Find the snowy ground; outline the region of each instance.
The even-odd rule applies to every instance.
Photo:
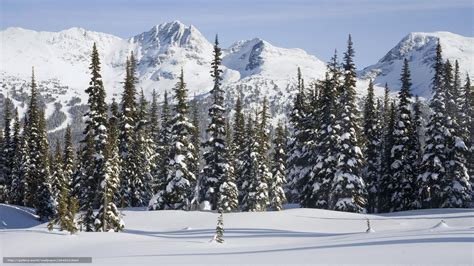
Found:
[[[93,265],[140,265],[187,264],[249,264],[264,263],[273,265],[278,264],[411,264],[474,264],[474,209],[444,209],[411,211],[380,215],[355,214],[313,209],[289,209],[279,212],[251,213],[233,213],[224,215],[225,232],[225,244],[210,243],[217,220],[217,214],[205,212],[163,211],[148,212],[137,208],[123,211],[126,227],[125,233],[80,233],[72,236],[58,231],[48,232],[45,224],[38,224],[29,209],[5,205],[0,205],[0,256],[6,257],[27,256],[85,256],[92,257]],[[366,233],[366,217],[370,219],[374,232]]]

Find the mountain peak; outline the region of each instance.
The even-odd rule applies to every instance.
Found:
[[[412,78],[412,90],[414,94],[428,99],[431,95],[430,87],[433,74],[433,65],[435,58],[436,50],[436,46],[439,40],[442,48],[442,55],[444,59],[458,60],[461,68],[461,73],[474,73],[473,66],[471,62],[474,55],[474,38],[470,37],[465,37],[454,33],[439,31],[437,32],[412,32],[408,34],[382,58],[374,65],[365,68],[359,75],[363,78],[371,78],[375,80],[375,84],[382,85],[388,83],[389,87],[396,90],[400,87],[400,75],[404,58],[408,60],[411,69],[415,73]]]
[[[203,35],[193,26],[188,26],[176,20],[174,21],[168,22],[157,25],[153,27],[148,31],[131,38],[131,42],[138,42],[147,47],[158,47],[161,49],[168,49],[168,47],[180,47],[190,49],[195,49],[200,50],[204,48],[208,48],[209,43]]]
[[[380,63],[387,62],[395,60],[401,60],[413,51],[417,51],[421,49],[432,51],[436,47],[438,40],[440,41],[443,49],[445,48],[449,49],[450,46],[461,44],[471,39],[471,44],[473,39],[474,38],[465,37],[454,33],[443,31],[439,31],[435,32],[412,32],[408,34],[393,48],[378,62]]]
[[[80,27],[71,27],[71,28],[60,31],[59,33],[82,33],[87,32],[89,31],[85,29]]]

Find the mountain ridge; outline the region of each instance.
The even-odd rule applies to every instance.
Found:
[[[137,68],[139,80],[136,88],[144,90],[146,96],[150,97],[153,88],[162,95],[164,91],[172,89],[181,68],[183,68],[190,98],[196,96],[205,97],[212,87],[212,79],[209,73],[213,45],[192,25],[188,26],[178,21],[174,21],[153,26],[149,30],[125,39],[106,33],[97,32],[75,27],[57,32],[37,31],[14,27],[0,31],[2,64],[0,64],[0,95],[15,95],[14,103],[23,113],[31,72],[31,65],[35,66],[36,77],[42,88],[42,92],[48,100],[46,104],[46,115],[52,115],[58,110],[66,114],[67,119],[59,126],[50,130],[57,130],[63,128],[67,122],[75,121],[70,112],[76,106],[87,102],[85,91],[90,78],[89,69],[91,43],[97,42],[102,66],[102,75],[107,94],[107,101],[121,96],[126,58],[132,51],[137,59]],[[268,98],[272,112],[277,120],[290,110],[295,89],[297,67],[300,67],[307,84],[324,77],[326,67],[325,63],[302,49],[277,47],[257,37],[247,40],[236,41],[227,48],[223,48],[222,64],[223,76],[223,86],[226,92],[226,103],[231,107],[237,95],[241,94],[246,109],[255,109],[264,97]],[[440,38],[446,58],[460,60],[462,72],[474,73],[474,66],[470,62],[474,56],[474,38],[459,35],[447,32],[422,33],[414,32],[408,34],[376,63],[358,71],[357,91],[362,96],[365,92],[370,78],[375,80],[377,94],[381,96],[383,84],[388,83],[394,95],[398,89],[401,62],[406,56],[409,60],[412,71],[413,90],[415,94],[429,99],[431,76],[431,59],[434,55],[434,41]]]

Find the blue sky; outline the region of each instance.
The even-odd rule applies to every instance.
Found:
[[[222,0],[218,1],[210,0],[79,0],[0,0],[0,29],[15,26],[37,30],[56,31],[72,27],[81,27],[91,30],[110,33],[122,37],[129,37],[150,29],[154,25],[173,20],[179,20],[186,24],[195,25],[210,41],[218,32],[222,46],[226,47],[235,41],[257,37],[264,39],[277,46],[303,49],[324,61],[328,60],[336,48],[340,51],[344,51],[347,35],[351,32],[355,46],[357,67],[361,68],[374,63],[408,33],[414,31],[449,31],[466,36],[474,36],[474,2],[470,0],[302,0]]]

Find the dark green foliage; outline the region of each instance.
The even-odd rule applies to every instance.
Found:
[[[261,170],[267,166],[263,166],[265,160],[262,156],[261,150],[262,146],[260,139],[262,135],[258,120],[260,117],[257,113],[254,120],[249,116],[246,129],[247,135],[246,152],[243,158],[243,166],[245,170],[244,175],[244,181],[242,185],[243,191],[242,208],[247,211],[265,211],[269,203],[268,190],[268,186],[267,182],[271,176],[266,176],[267,172]]]
[[[283,188],[287,181],[286,178],[286,135],[287,133],[284,128],[282,123],[280,122],[276,129],[275,136],[273,141],[274,145],[273,146],[274,152],[273,156],[272,173],[272,178],[270,184],[270,205],[272,209],[278,211],[282,209],[282,205],[287,201]]]
[[[472,189],[469,180],[468,171],[466,167],[466,157],[468,153],[468,149],[465,143],[457,120],[462,116],[462,104],[459,104],[459,92],[460,88],[459,71],[459,67],[456,61],[454,72],[449,61],[446,61],[444,70],[443,83],[444,89],[446,93],[446,106],[447,114],[445,126],[447,130],[446,137],[446,148],[447,160],[445,165],[446,173],[446,179],[442,181],[442,192],[444,197],[440,207],[447,208],[465,208],[470,206]]]
[[[27,114],[28,119],[25,125],[25,134],[28,134],[29,156],[30,158],[29,163],[26,196],[27,194],[26,205],[35,207],[40,220],[46,221],[53,217],[54,213],[53,199],[51,195],[51,187],[49,181],[48,141],[47,143],[46,134],[44,112],[39,109],[37,98],[38,94],[33,72],[32,76],[31,89],[31,96]]]
[[[392,159],[391,158],[391,151],[393,144],[393,137],[395,118],[395,103],[389,100],[389,90],[386,83],[385,88],[383,110],[383,122],[384,128],[382,134],[382,149],[381,166],[381,170],[380,174],[381,178],[378,185],[378,212],[386,212],[390,211],[391,205],[391,196],[393,192],[393,186],[394,182],[392,181],[391,168]]]
[[[391,152],[391,157],[392,161],[391,168],[393,179],[392,210],[397,211],[407,210],[412,208],[412,204],[414,200],[416,188],[415,186],[416,172],[416,135],[414,122],[410,111],[411,85],[409,66],[405,58],[401,78],[402,87],[399,93],[396,119],[394,127],[393,140],[393,144]]]
[[[203,157],[205,161],[203,169],[202,184],[202,201],[208,201],[212,210],[216,210],[219,197],[219,188],[223,181],[228,179],[229,164],[226,151],[225,140],[226,136],[225,125],[224,92],[221,87],[222,71],[220,68],[222,51],[218,45],[218,40],[216,35],[213,54],[213,60],[211,64],[211,73],[214,83],[213,89],[210,92],[213,102],[209,110],[210,123],[206,131],[209,138],[203,145],[204,149]]]
[[[310,139],[308,135],[310,132],[307,122],[314,120],[314,114],[308,113],[308,107],[304,84],[300,68],[298,68],[297,75],[297,92],[294,99],[293,109],[290,115],[290,120],[293,132],[291,139],[289,141],[289,155],[287,159],[288,169],[287,168],[288,183],[286,187],[286,192],[289,202],[298,202],[300,196],[303,191],[303,184],[307,184],[308,170],[306,158],[304,155],[310,155],[311,149],[305,149],[305,145]]]
[[[176,103],[174,107],[174,111],[175,115],[171,121],[171,140],[170,151],[168,159],[168,166],[169,168],[165,183],[163,187],[166,188],[164,195],[165,209],[181,209],[186,210],[190,208],[190,203],[194,194],[194,189],[196,178],[194,174],[189,169],[190,161],[194,160],[190,152],[192,144],[189,141],[193,128],[187,117],[188,111],[187,94],[186,85],[184,81],[184,74],[182,70],[179,79],[174,89]]]
[[[113,231],[117,232],[123,230],[124,224],[116,204],[119,198],[117,194],[120,183],[119,184],[120,164],[120,157],[118,153],[119,144],[118,137],[119,134],[118,129],[118,108],[114,100],[110,110],[112,114],[108,121],[109,131],[107,147],[106,153],[107,157],[107,174],[105,180],[100,185],[100,189],[103,191],[101,201],[101,205],[97,214],[94,225],[96,231],[100,231],[104,232]]]
[[[164,197],[166,189],[166,180],[170,169],[169,165],[170,157],[169,157],[171,146],[171,119],[168,101],[167,91],[165,91],[164,96],[164,100],[162,105],[161,118],[161,126],[156,147],[156,167],[154,173],[154,181],[152,185],[152,189],[155,194],[149,204],[149,210],[159,210],[165,208],[165,201]]]
[[[76,199],[68,196],[68,190],[63,186],[60,191],[58,199],[58,203],[56,207],[56,216],[50,220],[47,227],[49,231],[52,231],[55,224],[59,225],[59,230],[61,231],[65,230],[73,234],[78,231],[77,223],[75,218],[78,208]]]
[[[235,106],[235,112],[233,126],[233,145],[234,161],[235,169],[236,183],[238,190],[238,200],[241,204],[243,196],[243,189],[242,185],[244,181],[244,173],[245,171],[243,158],[245,154],[246,150],[246,143],[245,120],[242,108],[242,101],[240,95],[237,98]]]
[[[328,204],[330,209],[353,212],[364,212],[366,203],[367,192],[360,172],[364,163],[362,152],[360,146],[361,142],[359,120],[359,113],[356,104],[356,90],[355,92],[356,79],[355,66],[353,61],[354,53],[351,37],[349,34],[347,49],[344,55],[344,61],[342,66],[344,71],[344,82],[340,88],[340,92],[338,100],[338,112],[336,112],[336,126],[340,130],[339,137],[336,148],[336,158],[337,162],[335,175],[331,187],[331,191]]]
[[[364,134],[366,142],[365,153],[366,158],[365,181],[368,193],[367,202],[367,209],[369,213],[375,213],[377,209],[378,187],[379,182],[381,155],[382,157],[381,146],[381,132],[378,109],[375,102],[373,83],[371,79],[369,85],[364,108]]]
[[[107,106],[105,103],[105,92],[100,71],[100,64],[99,55],[95,44],[94,43],[91,56],[91,64],[89,68],[91,72],[91,80],[87,89],[89,110],[86,114],[86,128],[84,132],[84,156],[91,161],[83,161],[84,165],[89,165],[84,169],[83,178],[83,182],[80,189],[85,190],[84,195],[84,206],[85,211],[83,221],[87,231],[93,231],[95,217],[93,213],[93,209],[99,206],[104,193],[100,186],[106,180],[107,172],[107,127],[108,123],[107,118]]]
[[[54,155],[51,154],[50,164],[50,168],[51,176],[50,175],[51,193],[53,198],[56,205],[59,200],[59,196],[62,189],[68,190],[68,185],[64,177],[63,164],[63,157],[61,151],[61,146],[58,138],[55,146],[56,146]]]
[[[0,179],[3,179],[4,183],[4,189],[3,193],[5,197],[6,202],[11,202],[11,185],[12,181],[13,159],[15,150],[12,133],[12,108],[13,104],[9,98],[6,98],[4,102],[3,119],[4,119],[3,140],[0,144]]]
[[[65,134],[64,139],[63,160],[63,169],[64,181],[66,185],[66,188],[69,192],[72,180],[72,176],[74,171],[74,155],[71,129],[70,125],[68,125]]]
[[[200,126],[198,105],[196,99],[194,99],[191,104],[191,111],[190,115],[192,122],[193,126],[193,130],[191,136],[191,141],[192,145],[191,152],[194,159],[190,163],[190,171],[195,175],[198,180],[196,182],[198,183],[195,187],[193,198],[191,203],[192,205],[192,209],[198,209],[200,200],[200,193],[199,189],[201,185],[200,170],[199,164],[201,159],[200,152],[201,143],[200,136]]]
[[[148,133],[152,139],[155,143],[158,143],[160,127],[159,126],[158,101],[157,96],[158,98],[157,92],[156,94],[155,88],[152,93],[152,99],[149,114]]]
[[[140,96],[139,107],[137,114],[137,121],[133,144],[132,145],[133,149],[130,153],[132,156],[127,158],[131,160],[134,167],[134,179],[131,180],[130,188],[131,198],[131,207],[137,207],[146,206],[151,198],[152,194],[151,186],[152,182],[152,177],[151,172],[154,167],[155,155],[154,150],[155,150],[153,141],[148,133],[147,128],[148,121],[147,120],[147,102],[142,91]]]
[[[238,207],[238,190],[237,186],[235,182],[235,165],[234,152],[232,140],[231,128],[230,124],[228,120],[226,120],[226,127],[225,125],[226,137],[225,141],[226,149],[226,155],[229,162],[229,166],[226,179],[223,180],[219,188],[218,211],[221,212],[230,212],[236,210]]]
[[[135,84],[137,79],[135,73],[136,62],[132,53],[130,58],[127,58],[126,63],[126,74],[124,84],[124,90],[122,94],[121,106],[122,110],[120,118],[120,129],[119,142],[120,140],[119,154],[121,158],[121,164],[122,166],[120,176],[121,183],[120,186],[120,194],[121,196],[120,207],[127,207],[132,205],[132,184],[138,179],[136,166],[134,163],[135,161],[132,154],[135,137],[135,133],[137,122],[137,114],[136,91]]]
[[[216,232],[214,238],[215,241],[219,243],[223,243],[224,241],[223,237],[224,231],[223,214],[221,213],[219,213],[218,222],[217,221]]]
[[[9,199],[12,204],[21,205],[25,205],[25,196],[27,184],[28,176],[28,169],[29,159],[28,144],[25,138],[25,135],[20,135],[20,122],[17,109],[15,111],[14,134],[13,133],[14,153],[12,169],[12,174],[11,191],[9,197]]]
[[[329,208],[329,199],[331,184],[333,177],[336,172],[336,153],[335,148],[337,144],[339,129],[336,125],[336,106],[338,94],[338,89],[340,85],[341,70],[337,60],[337,55],[335,54],[328,65],[328,68],[325,79],[321,85],[321,90],[315,115],[317,120],[318,129],[315,134],[314,151],[316,155],[314,164],[311,167],[311,173],[301,186],[303,188],[300,197],[301,206],[315,208]]]

